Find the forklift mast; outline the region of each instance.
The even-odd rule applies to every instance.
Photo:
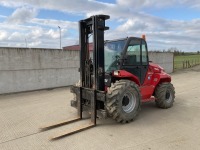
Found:
[[[109,29],[109,28],[105,26],[105,20],[109,19],[109,16],[105,15],[96,15],[84,20],[79,21],[80,35],[80,60],[80,87],[72,86],[71,91],[71,92],[76,94],[77,96],[77,104],[76,104],[78,112],[78,116],[82,119],[82,114],[84,101],[89,101],[91,109],[91,121],[95,126],[96,124],[97,109],[101,102],[97,103],[99,99],[98,98],[105,100],[105,93],[103,93],[105,88],[104,77],[104,31]],[[93,36],[93,62],[90,57],[89,44],[89,38],[92,34]]]
[[[87,129],[96,126],[96,122],[98,105],[105,101],[105,95],[104,72],[104,31],[110,29],[105,26],[105,20],[109,19],[110,17],[106,15],[96,15],[86,19],[79,22],[79,26],[80,54],[80,86],[71,86],[71,92],[75,94],[77,98],[77,102],[72,100],[70,104],[76,106],[77,110],[77,117],[54,124],[42,127],[41,130],[46,130],[67,124],[78,121],[82,119],[82,114],[84,102],[87,101],[90,103],[90,114],[91,116],[90,123],[84,126],[79,127],[56,136],[52,137],[51,140],[55,140]],[[89,37],[93,34],[93,61],[90,57],[89,44]]]
[[[92,89],[97,90],[104,91],[105,87],[104,80],[104,31],[109,29],[109,28],[105,26],[105,20],[110,18],[109,16],[105,15],[96,15],[84,20],[79,21],[79,30],[80,36],[79,34],[80,50],[80,75],[81,87],[90,88],[94,88]],[[89,44],[89,38],[92,34],[93,36],[93,62],[90,57]]]

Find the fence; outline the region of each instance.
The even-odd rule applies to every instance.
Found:
[[[197,65],[200,65],[200,55],[199,56],[199,58],[195,57],[195,55],[193,57],[191,56],[186,56],[182,59],[177,59],[177,61],[175,57],[174,64],[174,70],[184,69],[193,67]],[[197,56],[198,56],[197,54],[196,57]]]
[[[183,61],[183,69],[192,67],[200,64],[200,61],[198,60],[193,60],[195,61],[191,60],[193,61],[185,60],[187,61]]]

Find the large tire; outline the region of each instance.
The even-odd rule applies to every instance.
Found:
[[[113,83],[112,83],[111,87],[108,88],[106,96],[106,101],[105,105],[108,113],[112,118],[118,122],[122,123],[126,123],[130,122],[134,120],[138,114],[140,109],[141,96],[140,91],[138,85],[131,81],[127,80],[120,80]]]
[[[158,107],[166,109],[172,107],[174,102],[175,96],[175,91],[173,86],[174,85],[168,82],[164,82],[160,84],[159,84],[156,89],[155,91],[155,95],[156,101],[155,99],[156,104]]]

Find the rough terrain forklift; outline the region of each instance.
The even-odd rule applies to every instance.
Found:
[[[72,131],[56,136],[52,139],[57,139],[61,137],[69,135],[87,129],[96,125],[96,118],[104,118],[111,117],[118,122],[123,123],[127,123],[133,121],[137,116],[140,110],[141,102],[155,101],[157,106],[161,108],[168,108],[172,107],[174,101],[175,95],[174,87],[171,83],[171,77],[166,73],[162,67],[149,61],[146,39],[144,35],[142,38],[134,37],[129,37],[121,39],[109,41],[104,41],[104,31],[110,29],[105,26],[105,20],[109,19],[110,17],[106,15],[96,15],[79,22],[80,35],[79,39],[80,45],[80,82],[71,87],[71,92],[74,93],[74,100],[71,101],[71,106],[75,107],[78,111],[78,116],[73,119],[65,121],[42,128],[43,129],[47,129],[70,123],[82,119],[82,112],[87,111],[91,116],[91,120],[90,124],[76,129]],[[93,40],[93,58],[90,57],[89,44],[89,38],[92,34]]]

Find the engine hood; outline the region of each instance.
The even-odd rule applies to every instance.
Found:
[[[153,63],[149,63],[150,67],[154,72],[158,72],[158,73],[162,71],[164,71],[164,70],[160,65]]]

